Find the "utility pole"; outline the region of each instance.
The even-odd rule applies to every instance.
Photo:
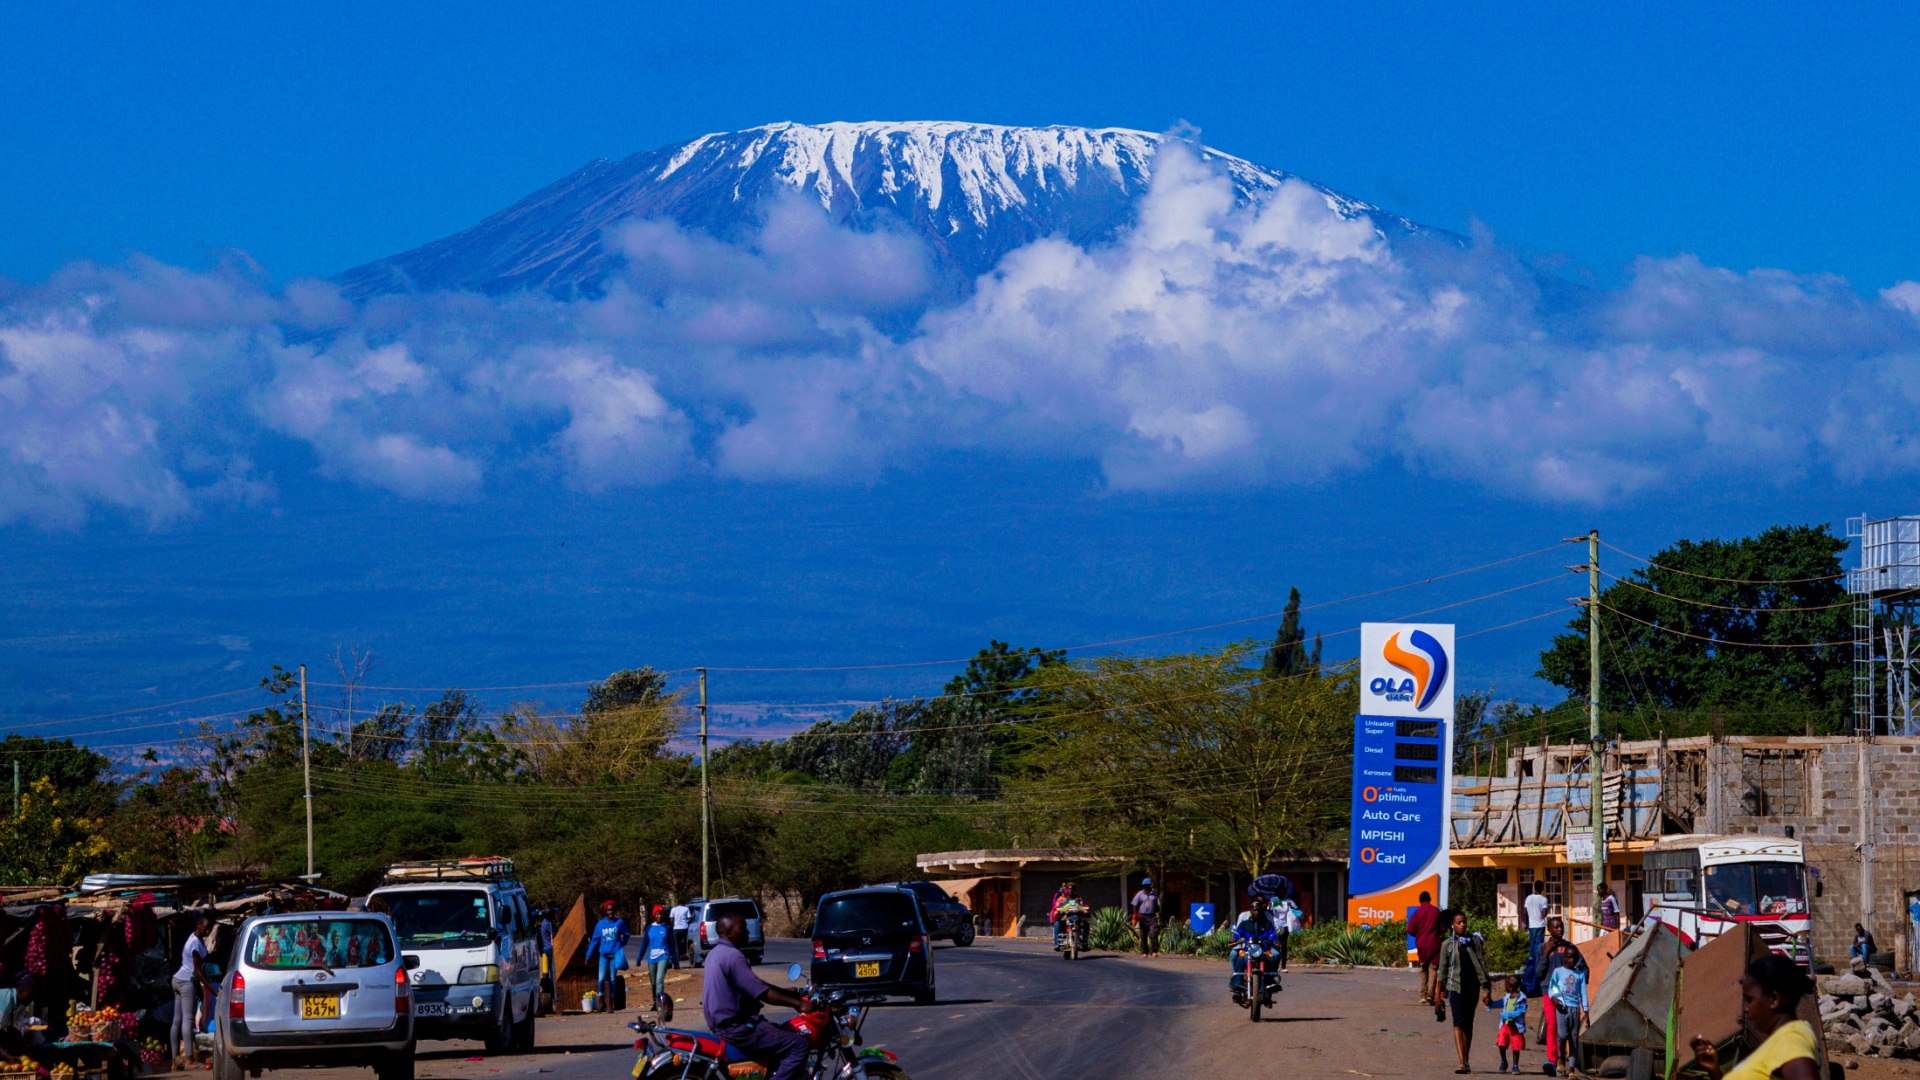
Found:
[[[13,764],[13,801],[14,805],[13,812],[15,819],[19,818],[21,811],[21,764],[17,757]]]
[[[707,669],[698,668],[699,678],[699,699],[700,745],[702,849],[701,867],[702,879],[701,896],[710,897],[709,865],[711,792],[708,774],[708,734]]]
[[[314,870],[314,838],[309,739],[309,725],[306,682],[306,664],[301,664],[299,668],[303,774],[306,835],[306,880],[312,882],[316,876]]]
[[[1590,681],[1589,701],[1590,767],[1591,780],[1590,811],[1592,834],[1592,886],[1596,893],[1588,901],[1595,905],[1594,920],[1598,921],[1598,893],[1607,887],[1605,876],[1605,818],[1603,814],[1603,769],[1605,747],[1601,731],[1600,623],[1599,531],[1593,528],[1588,534]]]

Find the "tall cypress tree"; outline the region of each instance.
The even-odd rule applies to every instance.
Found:
[[[1268,651],[1262,666],[1263,674],[1269,678],[1288,677],[1318,670],[1321,662],[1321,638],[1316,634],[1311,652],[1305,647],[1300,615],[1301,596],[1298,588],[1290,588],[1289,599],[1283,611],[1283,618],[1276,635],[1275,643]]]

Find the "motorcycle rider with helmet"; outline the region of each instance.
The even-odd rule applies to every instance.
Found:
[[[1245,976],[1251,964],[1246,961],[1247,946],[1260,945],[1277,947],[1280,926],[1269,907],[1265,895],[1255,895],[1251,901],[1249,909],[1238,917],[1232,931],[1232,940],[1235,946],[1235,959],[1240,968],[1230,979],[1230,986],[1236,979],[1253,992],[1258,992],[1260,987],[1250,985]],[[1235,987],[1237,1002],[1242,989]]]

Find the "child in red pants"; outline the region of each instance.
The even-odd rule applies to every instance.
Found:
[[[1527,1009],[1527,1000],[1517,975],[1507,975],[1505,982],[1505,996],[1502,1002],[1499,1027],[1495,1038],[1500,1058],[1499,1072],[1521,1074],[1520,1056],[1525,1044],[1525,1017]],[[1510,1049],[1512,1054],[1510,1071],[1508,1055]]]

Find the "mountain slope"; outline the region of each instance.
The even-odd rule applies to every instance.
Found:
[[[598,160],[460,233],[345,272],[335,279],[355,299],[386,293],[455,289],[497,294],[532,288],[565,296],[593,292],[619,267],[620,256],[602,242],[607,229],[625,218],[663,218],[721,237],[736,236],[752,226],[767,201],[785,193],[815,198],[835,221],[869,227],[889,215],[924,238],[940,271],[960,283],[988,271],[1007,251],[1052,234],[1082,243],[1106,240],[1131,220],[1134,202],[1146,188],[1162,137],[1141,131],[1068,127],[1021,128],[948,122],[807,124],[783,123],[709,136],[616,160]],[[1215,151],[1202,149],[1202,157],[1220,163],[1243,200],[1256,201],[1294,176]],[[1418,226],[1321,187],[1330,207],[1348,217],[1367,215],[1385,232],[1412,231]]]

